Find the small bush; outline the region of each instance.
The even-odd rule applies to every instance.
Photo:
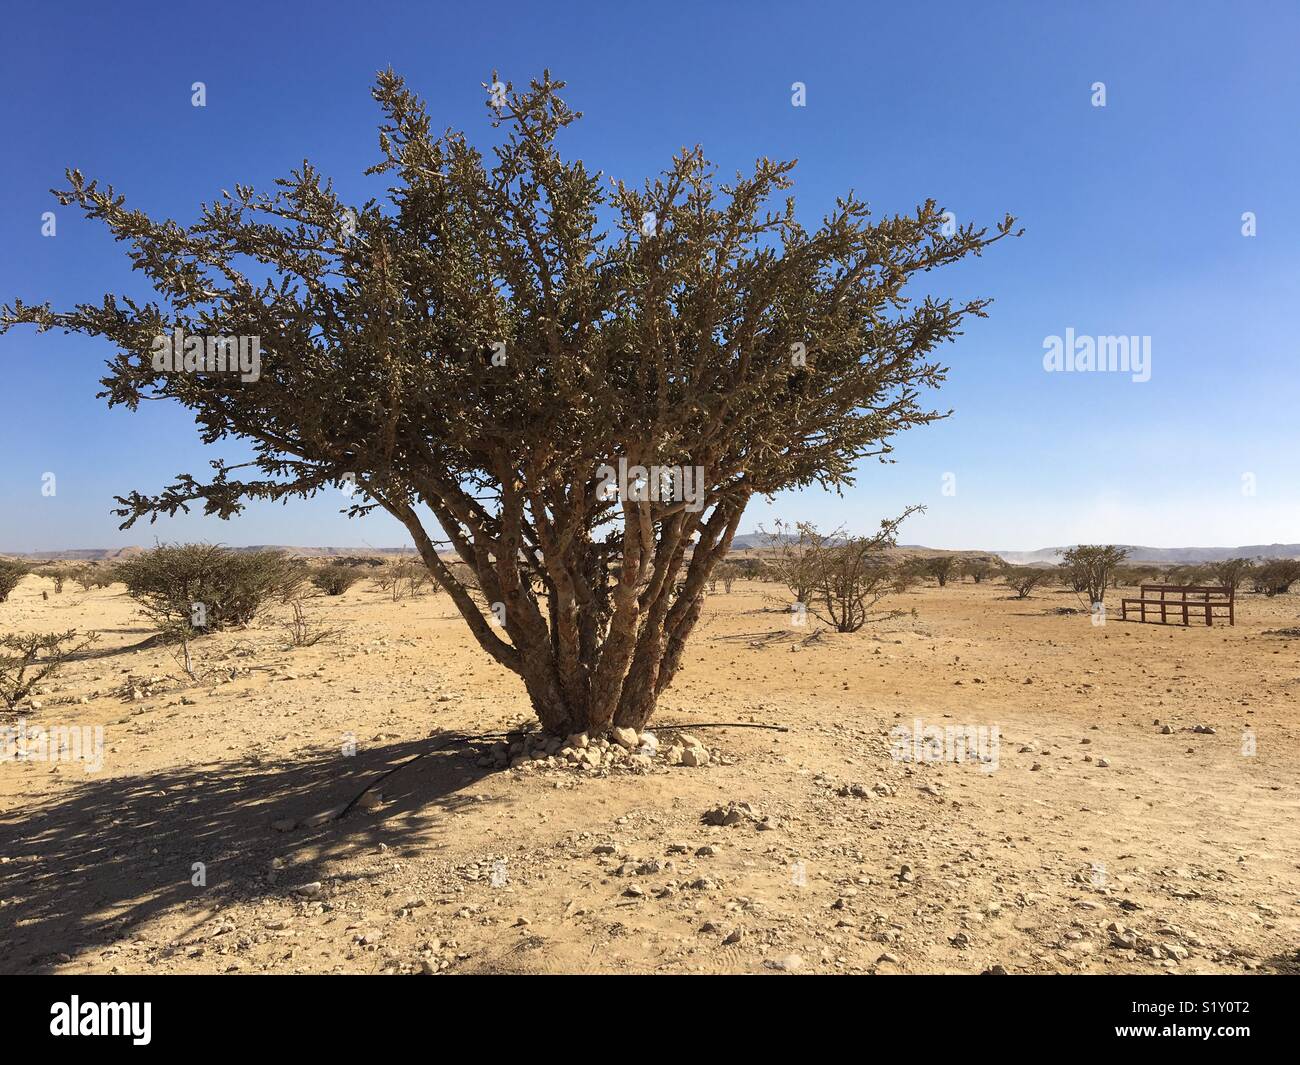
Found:
[[[310,647],[336,634],[337,630],[316,627],[315,620],[308,616],[299,600],[293,600],[292,605],[292,617],[288,624],[288,631],[291,644],[296,647]]]
[[[392,601],[398,601],[404,597],[416,597],[429,585],[436,594],[440,586],[433,582],[428,569],[422,560],[417,558],[401,558],[386,568],[377,579],[378,586],[391,593]],[[463,563],[451,563],[448,568],[459,575],[466,588],[476,589],[477,581],[472,577],[473,571]]]
[[[919,571],[926,576],[934,578],[939,587],[945,587],[948,581],[956,570],[959,561],[956,556],[942,555],[923,559],[918,562]]]
[[[1036,568],[1018,567],[1009,567],[1002,576],[1006,584],[1012,588],[1020,599],[1028,598],[1031,591],[1036,587],[1046,582],[1055,575],[1054,571]]]
[[[1288,592],[1292,584],[1300,578],[1300,560],[1284,559],[1274,559],[1265,561],[1252,571],[1250,578],[1255,591],[1270,597]]]
[[[1254,561],[1244,558],[1234,558],[1212,564],[1209,568],[1211,574],[1219,584],[1235,593],[1239,587],[1249,576],[1254,566]]]
[[[365,575],[362,570],[353,566],[341,564],[332,564],[312,574],[311,580],[314,586],[327,595],[332,596],[340,596]]]
[[[21,563],[9,560],[0,559],[0,602],[4,602],[22,579],[29,572],[28,567]]]
[[[1163,583],[1183,587],[1208,585],[1216,583],[1212,568],[1199,565],[1182,565],[1169,568],[1164,574]]]
[[[112,568],[107,566],[90,566],[77,571],[74,577],[75,581],[86,591],[107,587],[116,582],[117,579]]]
[[[290,600],[298,593],[308,576],[302,562],[277,551],[237,552],[220,546],[201,544],[164,545],[118,564],[114,575],[127,586],[128,593],[140,603],[145,614],[165,633],[181,637],[248,624],[262,606],[273,599]]]
[[[856,632],[865,625],[901,616],[901,610],[875,609],[885,597],[906,591],[915,578],[915,567],[891,563],[887,552],[896,545],[898,528],[907,517],[921,508],[910,507],[899,517],[882,521],[880,531],[872,536],[821,535],[811,524],[799,526],[810,549],[808,556],[813,575],[807,611],[842,634]]]
[[[34,572],[39,576],[45,577],[53,581],[55,594],[62,594],[67,580],[75,576],[75,570],[69,567],[52,565],[39,568]]]
[[[1068,583],[1077,592],[1086,595],[1088,604],[1093,605],[1103,603],[1106,590],[1110,585],[1113,573],[1126,559],[1129,550],[1113,545],[1077,545],[1064,553],[1062,564]]]
[[[0,637],[0,698],[11,712],[42,681],[57,671],[70,656],[87,648],[99,638],[97,633],[89,633],[78,642],[76,629],[60,633],[40,634],[11,634]]]

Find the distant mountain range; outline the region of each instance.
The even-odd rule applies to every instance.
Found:
[[[1215,562],[1237,557],[1300,559],[1300,543],[1226,547],[1198,547],[1158,548],[1126,544],[1130,562],[1166,564],[1191,564]],[[959,551],[927,548],[919,545],[899,545],[906,552],[996,556],[1014,565],[1052,565],[1058,563],[1069,546],[1052,547],[1031,551],[965,549]],[[414,548],[382,548],[286,547],[272,544],[231,548],[238,551],[281,550],[301,557],[380,556],[414,555]],[[136,555],[147,549],[137,546],[114,549],[82,549],[46,552],[8,553],[9,557],[56,561],[111,561]],[[756,532],[736,535],[731,548],[737,551],[761,549],[769,544],[768,536]]]
[[[1127,548],[1129,561],[1139,563],[1168,564],[1202,564],[1240,557],[1249,558],[1300,558],[1300,544],[1276,544],[1250,545],[1234,547],[1193,547],[1159,548],[1136,545],[1118,545]],[[1027,551],[969,549],[955,550],[934,549],[918,545],[900,545],[899,550],[922,553],[996,556],[1013,565],[1055,565],[1072,545]],[[769,538],[759,533],[746,533],[735,536],[732,546],[734,550],[752,550],[768,546]]]
[[[1235,558],[1300,558],[1300,544],[1251,545],[1235,547],[1199,547],[1157,548],[1135,545],[1118,545],[1127,548],[1129,562],[1164,564],[1194,564],[1215,562]],[[1064,553],[1070,547],[1054,547],[1029,552],[991,551],[1013,565],[1058,564]]]

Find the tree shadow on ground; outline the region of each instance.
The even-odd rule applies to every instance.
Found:
[[[1263,962],[1262,967],[1265,971],[1281,975],[1300,975],[1300,949],[1291,952],[1272,956]]]
[[[386,744],[344,757],[339,749],[308,752],[291,762],[270,765],[254,756],[210,765],[177,766],[139,775],[88,776],[71,790],[0,814],[0,973],[47,972],[73,958],[135,936],[145,924],[169,910],[186,909],[191,914],[239,901],[292,898],[295,886],[330,879],[330,861],[364,848],[437,846],[438,833],[455,829],[448,817],[476,799],[465,790],[489,773],[464,756],[469,736],[446,733],[424,740]],[[386,801],[378,813],[358,809],[320,827],[277,831],[272,824],[340,808],[383,773],[420,754],[378,785]],[[272,873],[271,859],[294,851],[293,867]],[[206,887],[191,884],[195,861],[206,864]],[[49,772],[49,765],[32,761],[18,771]],[[59,771],[81,774],[81,766],[65,765]]]

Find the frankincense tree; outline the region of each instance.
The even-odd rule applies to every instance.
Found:
[[[249,500],[282,500],[336,486],[357,490],[350,513],[383,508],[406,527],[423,561],[489,654],[521,677],[544,728],[556,733],[642,726],[678,670],[712,570],[725,555],[749,499],[790,488],[851,485],[858,460],[889,455],[893,433],[943,417],[920,398],[946,375],[933,353],[989,302],[910,293],[910,280],[975,254],[1014,230],[1009,216],[992,230],[952,226],[932,201],[910,214],[878,219],[850,192],[812,229],[798,222],[792,200],[772,202],[791,185],[792,163],[759,159],[752,172],[721,184],[699,148],[682,151],[662,175],[634,188],[561,157],[556,141],[577,117],[548,73],[521,92],[493,80],[488,103],[498,141],[486,156],[457,131],[436,135],[424,103],[391,71],[379,74],[373,93],[382,110],[379,162],[368,171],[390,182],[386,197],[350,207],[307,162],[268,195],[238,184],[189,225],[152,219],[75,169],[60,196],[130,245],[132,264],[152,281],[156,303],[113,297],[65,311],[18,301],[0,311],[0,330],[21,322],[102,336],[120,349],[104,380],[107,402],[134,408],[145,399],[172,399],[192,411],[205,443],[236,437],[252,447],[247,464],[215,462],[209,479],[182,474],[156,494],[119,497],[124,524],[202,503],[205,512],[228,519]],[[469,582],[443,556],[459,558]]]

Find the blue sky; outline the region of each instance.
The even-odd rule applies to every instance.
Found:
[[[245,4],[29,4],[7,11],[0,51],[0,116],[6,164],[0,170],[0,300],[97,301],[105,291],[147,296],[122,247],[49,196],[69,165],[115,185],[131,206],[182,221],[237,180],[263,188],[308,157],[358,202],[382,188],[360,172],[377,158],[373,72],[391,63],[429,102],[435,121],[489,142],[481,85],[493,69],[519,84],[548,66],[586,117],[564,140],[565,152],[632,183],[662,169],[678,147],[700,143],[725,175],[763,155],[799,159],[795,191],[801,216],[811,224],[852,187],[879,213],[906,211],[932,196],[964,223],[1018,215],[1027,233],[971,262],[926,276],[938,294],[995,297],[989,316],[942,353],[953,372],[934,402],[955,416],[898,438],[895,465],[864,464],[858,486],[841,498],[816,491],[753,504],[741,529],[782,517],[865,531],[912,502],[930,508],[904,526],[903,541],[941,547],[1021,549],[1090,541],[1199,546],[1300,541],[1300,472],[1295,391],[1300,270],[1300,214],[1294,205],[1300,164],[1300,6],[1293,3],[674,3],[645,6],[538,2]],[[112,496],[157,489],[181,471],[203,473],[210,458],[183,409],[155,404],[132,415],[94,398],[110,347],[102,341],[19,328],[0,338],[0,550],[68,549],[194,538],[233,544],[400,546],[404,532],[384,515],[349,522],[340,497],[253,507],[230,523],[191,515],[118,532]],[[1043,339],[1066,332],[1151,337],[1151,380],[1115,373],[1045,373]],[[206,82],[207,107],[190,106],[192,82]],[[41,236],[42,212],[56,211],[57,236]],[[807,106],[791,106],[793,82],[806,83]],[[1242,236],[1242,213],[1255,213],[1257,236]],[[1093,83],[1105,83],[1106,107],[1093,107]],[[43,474],[56,474],[56,494],[42,495]]]

